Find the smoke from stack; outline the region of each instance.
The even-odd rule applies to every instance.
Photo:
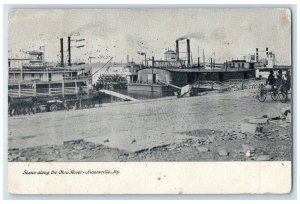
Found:
[[[177,39],[177,41],[184,40],[188,38],[186,37],[181,37]]]
[[[203,40],[207,37],[206,36],[204,33],[200,32],[192,32],[194,33],[189,33],[182,36],[176,39],[179,40],[184,40],[189,38],[200,39],[198,40]]]

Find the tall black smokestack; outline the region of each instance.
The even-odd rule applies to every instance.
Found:
[[[152,67],[154,68],[155,65],[154,56],[152,56]]]
[[[190,50],[190,41],[191,40],[187,39],[187,66],[190,66],[190,58],[191,60],[190,53],[191,55]]]
[[[68,36],[68,66],[69,66],[73,65],[71,63],[71,38],[72,37]]]
[[[266,54],[268,58],[269,51],[268,53],[268,48],[266,48]]]
[[[256,48],[256,62],[260,61],[259,60],[258,48]]]
[[[64,55],[63,42],[63,38],[60,38],[60,47],[61,57],[61,61],[60,66],[63,67],[64,67]]]
[[[176,56],[178,62],[179,60],[179,40],[176,40]]]

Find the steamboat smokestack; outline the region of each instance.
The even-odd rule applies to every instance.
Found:
[[[154,68],[155,65],[154,56],[152,56],[152,67]]]
[[[176,40],[176,56],[178,62],[179,60],[179,40]]]
[[[191,56],[190,47],[190,41],[191,40],[187,39],[187,66],[190,66],[190,61],[191,57],[189,56]]]
[[[268,49],[267,47],[266,49],[266,56],[268,57],[269,54]]]
[[[60,38],[60,46],[61,60],[60,66],[63,67],[64,67],[64,55],[63,42],[63,38]]]
[[[71,63],[71,38],[72,37],[68,36],[68,66],[69,66],[73,65]]]
[[[256,48],[256,62],[260,61],[259,60],[258,48]]]

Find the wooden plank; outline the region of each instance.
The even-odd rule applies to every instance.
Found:
[[[120,98],[124,100],[137,101],[138,101],[138,100],[129,96],[121,94],[120,93],[108,90],[105,90],[103,89],[98,91],[115,97]]]

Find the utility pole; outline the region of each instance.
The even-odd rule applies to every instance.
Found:
[[[200,68],[200,63],[199,50],[199,45],[198,47],[198,68]]]
[[[205,57],[204,48],[203,50],[203,58],[204,70],[206,68]]]
[[[154,56],[152,56],[152,78],[151,91],[151,98],[153,98],[153,80],[154,76],[153,71],[155,62],[154,64]]]
[[[190,59],[191,63],[190,62],[191,69],[193,67],[193,63],[192,52],[190,50],[191,61]]]

